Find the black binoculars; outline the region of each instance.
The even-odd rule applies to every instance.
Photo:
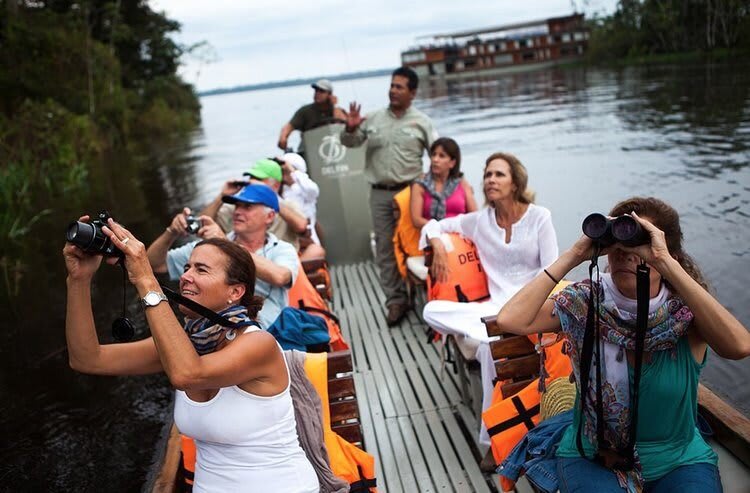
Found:
[[[582,224],[583,233],[597,243],[603,248],[618,243],[624,246],[633,247],[650,243],[650,236],[633,217],[627,215],[611,218],[599,213],[592,213],[585,218]]]

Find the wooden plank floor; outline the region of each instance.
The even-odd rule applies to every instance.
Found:
[[[351,346],[355,369],[354,376],[362,421],[366,450],[376,458],[379,491],[396,492],[497,492],[495,479],[481,473],[478,467],[479,453],[475,443],[477,423],[473,413],[461,403],[455,375],[448,369],[441,375],[438,345],[426,343],[425,328],[418,316],[412,312],[398,327],[388,328],[385,321],[384,297],[379,285],[375,268],[371,261],[357,264],[331,267],[334,292],[334,311],[341,317],[344,336]]]

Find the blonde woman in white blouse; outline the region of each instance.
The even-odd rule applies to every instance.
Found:
[[[558,257],[557,240],[549,209],[533,204],[533,194],[527,189],[528,177],[526,169],[516,157],[510,154],[498,152],[487,157],[483,178],[483,190],[487,205],[478,211],[438,221],[431,221],[422,228],[421,247],[431,246],[434,253],[431,274],[438,282],[445,282],[451,278],[445,247],[440,238],[441,233],[456,232],[471,240],[475,245],[488,280],[490,299],[484,302],[462,303],[438,300],[429,302],[424,308],[423,317],[427,324],[441,334],[454,336],[466,345],[476,346],[476,358],[481,363],[484,395],[483,410],[490,404],[493,381],[496,375],[488,345],[489,339],[480,318],[495,314],[520,289]],[[490,444],[484,428],[479,436],[482,442]]]

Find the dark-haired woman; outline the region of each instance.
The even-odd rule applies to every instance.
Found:
[[[430,274],[441,283],[452,278],[448,266],[446,247],[441,240],[441,233],[459,233],[475,244],[483,270],[487,276],[490,300],[483,302],[461,303],[436,299],[426,304],[422,316],[426,323],[439,333],[456,337],[466,347],[475,347],[476,359],[480,362],[483,391],[483,410],[491,404],[493,381],[497,376],[489,349],[487,332],[480,318],[495,314],[507,300],[558,256],[557,240],[549,209],[533,204],[533,194],[528,188],[528,172],[518,158],[511,154],[499,152],[489,156],[486,161],[483,178],[483,190],[487,206],[475,212],[428,223],[422,230],[421,248],[429,241],[434,253]],[[489,445],[489,438],[483,426],[480,431],[480,442]]]
[[[412,221],[416,229],[421,229],[431,219],[439,220],[456,216],[462,214],[476,211],[477,207],[472,188],[460,170],[461,159],[460,148],[454,139],[442,137],[434,141],[430,148],[430,155],[431,163],[430,170],[425,176],[413,182],[410,197],[410,210]]]
[[[298,441],[285,358],[273,336],[259,329],[253,321],[263,302],[254,296],[255,268],[251,257],[242,247],[223,239],[204,240],[195,247],[180,279],[180,291],[183,296],[229,319],[237,328],[228,330],[181,306],[186,318],[185,327],[181,326],[168,304],[153,273],[143,244],[124,228],[110,220],[104,232],[124,254],[124,262],[130,280],[142,298],[152,337],[131,343],[101,345],[98,340],[91,307],[91,281],[103,257],[89,254],[68,243],[63,251],[68,273],[66,333],[71,367],[80,372],[103,375],[133,375],[165,372],[176,389],[175,421],[181,432],[195,439],[197,454],[194,491],[269,491],[298,492],[318,492],[318,480]]]
[[[709,346],[720,356],[738,360],[750,355],[750,332],[708,292],[699,270],[683,248],[679,216],[673,208],[658,199],[636,197],[616,204],[609,216],[632,215],[649,234],[650,244],[630,248],[617,244],[607,249],[608,272],[601,274],[601,283],[588,280],[573,284],[551,298],[547,298],[555,283],[577,265],[590,259],[593,253],[591,240],[584,236],[512,298],[500,311],[497,322],[504,331],[519,334],[546,331],[562,331],[567,340],[578,391],[573,423],[564,433],[557,449],[557,470],[561,492],[600,492],[645,491],[715,492],[721,491],[716,455],[702,438],[696,426],[698,384]],[[581,390],[582,343],[586,329],[587,307],[593,290],[600,301],[601,362],[602,415],[603,426],[602,435],[597,431],[596,388],[596,365],[592,364],[588,388]],[[638,395],[638,409],[631,408],[631,392],[635,371],[636,268],[642,261],[650,266],[648,319]],[[623,471],[613,467],[626,450],[626,460],[630,460],[630,419],[637,414],[633,469]],[[579,417],[581,392],[586,392],[583,409],[583,424]],[[578,432],[581,434],[582,458],[578,446]],[[593,461],[595,452],[605,461]]]

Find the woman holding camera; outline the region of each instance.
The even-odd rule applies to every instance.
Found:
[[[585,235],[513,297],[500,311],[497,322],[502,330],[517,334],[562,331],[566,338],[577,384],[577,397],[573,424],[565,430],[557,449],[557,473],[561,491],[621,492],[625,490],[658,492],[667,491],[696,492],[722,491],[716,455],[701,436],[696,426],[698,381],[710,346],[720,357],[740,359],[750,355],[750,332],[709,293],[698,268],[683,249],[679,216],[673,208],[658,199],[637,197],[620,202],[609,212],[612,217],[629,215],[649,234],[647,243],[632,248],[616,243],[606,248],[609,267],[593,291],[598,295],[599,339],[589,344],[600,348],[602,366],[597,386],[597,365],[584,358],[588,305],[592,292],[592,280],[574,283],[548,300],[548,295],[560,279],[576,266],[592,258],[595,248],[592,240]],[[651,267],[647,281],[649,294],[648,318],[641,356],[636,355],[636,271],[642,261]],[[601,395],[602,408],[596,405],[596,393]],[[589,377],[580,369],[591,367]],[[635,416],[636,424],[632,431],[629,424]],[[588,388],[581,389],[581,382],[587,380]],[[635,399],[638,403],[635,410],[630,405]],[[640,383],[636,389],[635,382],[639,373]]]
[[[179,282],[181,295],[228,319],[234,324],[229,328],[214,323],[187,308],[180,307],[187,320],[183,328],[169,306],[151,269],[144,245],[127,230],[110,219],[102,230],[123,254],[123,261],[130,280],[141,296],[152,337],[131,343],[101,345],[98,339],[91,307],[91,282],[103,256],[87,253],[68,242],[63,251],[68,273],[66,333],[71,367],[79,372],[102,375],[138,375],[164,371],[177,390],[175,404],[175,421],[181,432],[195,439],[197,450],[194,491],[267,491],[271,484],[276,492],[317,492],[319,487],[316,475],[299,444],[289,387],[289,375],[284,356],[272,335],[258,328],[254,321],[263,300],[254,296],[255,268],[251,257],[242,247],[223,239],[208,239],[199,243],[192,253]]]
[[[449,271],[446,248],[440,238],[442,233],[459,233],[475,244],[482,267],[487,276],[490,301],[462,303],[442,300],[431,301],[424,307],[423,316],[426,323],[439,333],[452,335],[477,348],[476,357],[480,363],[483,389],[483,410],[491,404],[493,382],[496,374],[487,342],[489,340],[481,317],[495,314],[504,303],[538,273],[558,256],[557,240],[549,209],[533,204],[533,194],[527,189],[528,173],[517,157],[507,153],[494,153],[487,158],[484,171],[483,190],[487,206],[477,211],[438,221],[432,220],[423,227],[420,247],[424,248],[428,241],[434,252],[430,275],[439,282],[446,282],[453,274]],[[483,426],[479,439],[485,443],[490,443]]]

